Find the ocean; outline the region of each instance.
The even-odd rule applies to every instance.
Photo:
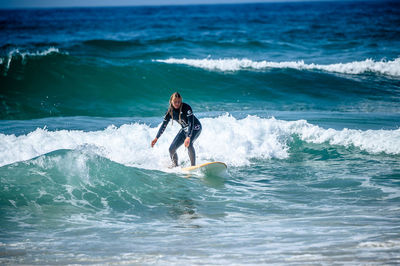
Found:
[[[79,264],[178,265],[300,265],[365,265],[400,264],[400,4],[396,1],[326,1],[308,2],[248,4],[0,10],[0,265],[75,265]],[[168,148],[179,129],[178,123],[170,123],[154,148],[149,147],[165,115],[170,94],[179,92],[202,123],[202,133],[194,144],[198,163],[221,161],[229,165],[225,176],[196,175],[187,177],[179,168],[170,169]],[[190,165],[186,149],[182,146],[178,151],[180,166]]]

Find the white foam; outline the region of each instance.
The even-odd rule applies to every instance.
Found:
[[[367,59],[363,61],[356,61],[348,63],[340,63],[323,65],[311,63],[312,64],[307,64],[302,61],[273,62],[267,61],[254,61],[246,58],[242,59],[233,58],[231,59],[187,59],[185,58],[181,59],[172,58],[164,60],[156,60],[154,61],[171,64],[183,64],[208,70],[228,71],[251,70],[261,70],[271,68],[287,68],[301,70],[321,70],[329,72],[334,72],[348,74],[360,74],[370,72],[393,76],[400,76],[400,57],[392,61],[375,61],[371,59]]]
[[[384,242],[372,241],[363,242],[358,245],[359,248],[363,248],[378,249],[398,249],[400,246],[400,241],[396,240],[389,240]]]
[[[322,261],[326,258],[324,256],[317,254],[302,254],[300,255],[293,255],[286,258],[285,261],[302,261],[306,262],[315,261]]]
[[[289,154],[288,146],[295,135],[304,141],[312,143],[326,143],[348,147],[353,146],[370,153],[400,154],[400,129],[394,130],[369,130],[365,131],[345,129],[341,130],[325,129],[308,123],[304,120],[292,121],[277,120],[273,118],[266,119],[255,116],[249,116],[243,119],[237,119],[227,114],[216,118],[206,118],[200,119],[204,129],[195,144],[198,163],[214,160],[223,161],[231,165],[240,166],[249,164],[251,159],[287,158]],[[17,136],[0,134],[0,166],[30,159],[43,154],[62,149],[89,149],[95,153],[121,164],[149,169],[165,169],[170,162],[168,150],[169,146],[179,129],[178,123],[170,124],[154,148],[150,148],[150,143],[157,133],[158,128],[136,123],[119,127],[111,126],[103,130],[87,132],[72,130],[49,131],[45,129],[38,129],[26,135]],[[186,149],[182,146],[178,151],[180,161],[188,164],[188,157]]]

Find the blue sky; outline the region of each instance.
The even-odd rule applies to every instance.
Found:
[[[144,5],[174,5],[197,4],[205,4],[228,3],[242,3],[265,2],[285,2],[300,1],[298,0],[0,0],[0,8],[29,8],[52,7],[74,7],[91,6],[89,7],[98,6],[121,6]]]

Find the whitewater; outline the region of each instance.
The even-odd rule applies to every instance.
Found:
[[[172,58],[168,59],[153,59],[150,61],[171,64],[180,64],[207,70],[228,71],[232,72],[242,70],[255,70],[278,69],[315,70],[320,70],[328,72],[358,75],[357,74],[373,73],[395,78],[400,77],[400,57],[392,60],[381,59],[379,62],[372,59],[366,59],[363,61],[357,61],[345,63],[340,62],[332,64],[327,64],[305,63],[304,60],[276,62],[265,60],[257,61],[246,58],[224,58],[214,59],[206,58],[202,59]],[[54,47],[49,47],[42,50],[31,51],[24,49],[13,49],[5,56],[0,58],[0,63],[4,68],[3,74],[7,74],[11,64],[13,61],[25,64],[28,58],[43,57],[54,54],[65,55],[69,53]]]
[[[10,265],[249,265],[400,265],[400,259],[400,48],[400,5],[395,1],[320,1],[214,5],[73,8],[0,10],[0,265]],[[194,144],[197,162],[223,161],[228,167],[225,177],[200,172],[191,176],[180,169],[190,164],[186,147],[178,148],[179,166],[170,170],[169,146],[181,128],[177,122],[171,123],[153,148],[149,145],[155,137],[167,109],[170,95],[177,90],[202,124],[202,132]]]
[[[323,65],[314,63],[306,64],[303,60],[299,61],[273,62],[264,60],[262,61],[254,61],[246,58],[242,59],[235,58],[229,59],[189,59],[183,58],[181,59],[173,58],[167,59],[158,59],[153,61],[170,64],[182,64],[203,69],[210,70],[228,71],[251,70],[280,69],[313,70],[322,70],[328,72],[333,72],[347,74],[355,74],[374,73],[396,77],[400,77],[400,57],[392,61],[388,60],[375,61],[371,59],[367,59],[363,61],[358,61],[346,63],[339,63]]]
[[[199,162],[218,160],[223,161],[232,166],[240,166],[249,165],[252,159],[285,159],[290,155],[289,147],[296,137],[307,143],[338,145],[346,148],[354,147],[372,154],[385,153],[395,155],[400,155],[400,129],[394,130],[363,130],[346,129],[340,130],[326,129],[308,123],[304,120],[292,121],[285,121],[272,118],[267,119],[254,116],[248,116],[242,119],[237,119],[227,114],[216,118],[202,118],[201,122],[205,128],[195,145]],[[28,134],[19,136],[0,134],[0,166],[31,159],[38,156],[58,150],[67,149],[79,149],[83,147],[88,147],[99,155],[121,164],[155,170],[165,170],[169,160],[166,152],[171,140],[179,129],[179,126],[169,126],[165,133],[153,150],[149,144],[156,134],[159,128],[139,123],[133,123],[117,127],[112,125],[103,130],[87,132],[76,130],[66,130],[50,131],[45,128],[39,128]],[[187,158],[184,149],[180,149],[178,158]],[[187,160],[183,160],[185,165]]]

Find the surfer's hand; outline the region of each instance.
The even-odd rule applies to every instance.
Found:
[[[185,141],[184,142],[185,147],[188,147],[190,144],[190,137],[186,137]]]
[[[154,146],[156,143],[158,139],[159,138],[155,138],[151,143],[151,147],[155,147]]]

